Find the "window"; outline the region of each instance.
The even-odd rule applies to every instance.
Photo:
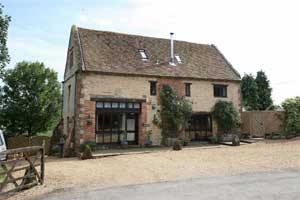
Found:
[[[150,95],[155,96],[156,94],[156,82],[154,81],[150,81]]]
[[[73,62],[73,51],[71,48],[70,52],[69,57],[70,55],[69,60],[69,64],[70,68],[72,68],[74,63]]]
[[[186,96],[190,97],[191,95],[191,83],[185,83],[185,96]]]
[[[214,96],[217,97],[227,97],[227,85],[214,85]]]
[[[142,60],[148,60],[148,57],[144,49],[139,49],[140,54],[142,58]]]
[[[0,136],[0,145],[1,147],[4,143],[2,140],[1,134]]]
[[[175,55],[175,57],[178,63],[181,64],[182,64],[182,62],[181,58],[177,55]]]

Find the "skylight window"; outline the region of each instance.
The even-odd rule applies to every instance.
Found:
[[[148,60],[148,57],[145,51],[146,50],[140,49],[139,50],[140,54],[142,58],[142,60]]]
[[[182,61],[180,57],[178,56],[180,55],[176,55],[175,57],[178,63],[181,64],[182,64]]]

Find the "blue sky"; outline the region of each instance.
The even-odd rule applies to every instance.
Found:
[[[175,39],[208,44],[215,44],[241,74],[255,72],[262,69],[267,73],[273,88],[273,98],[277,104],[286,98],[300,95],[299,85],[300,61],[299,57],[300,35],[299,21],[300,17],[298,1],[294,0],[254,0],[250,1],[230,0],[163,0],[80,0],[1,0],[5,13],[13,17],[9,29],[9,38],[8,43],[11,60],[9,67],[13,67],[18,62],[23,60],[32,61],[41,61],[58,72],[60,81],[62,81],[65,63],[70,28],[74,24],[81,27],[158,37],[169,38],[169,32],[175,32]]]

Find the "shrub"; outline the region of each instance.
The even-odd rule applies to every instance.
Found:
[[[80,152],[83,152],[85,148],[86,144],[87,145],[92,149],[90,150],[95,151],[96,147],[96,142],[94,141],[84,141],[80,146]]]
[[[300,133],[300,97],[294,97],[296,98],[292,98],[285,100],[282,104],[282,106],[286,112],[286,129],[287,133],[291,134],[296,135]]]
[[[185,138],[181,140],[182,146],[188,146],[189,142],[190,144],[190,139],[189,138]]]
[[[56,145],[52,147],[51,151],[51,155],[55,156],[59,156],[60,155],[60,151],[61,151],[59,146],[57,145]]]
[[[240,122],[239,114],[232,102],[224,101],[218,101],[215,105],[212,110],[212,114],[217,123],[219,128],[224,132],[222,133],[227,133],[235,128],[237,128]]]
[[[182,150],[182,146],[180,141],[178,140],[176,140],[173,145],[173,150],[177,151]]]
[[[183,98],[178,95],[175,89],[168,85],[163,85],[162,88],[160,95],[161,103],[161,123],[159,123],[161,126],[164,139],[168,137],[177,137],[179,136],[179,132],[184,129],[192,114],[192,109],[191,102],[188,100]]]
[[[219,141],[217,137],[216,136],[212,136],[208,138],[210,143],[213,144],[217,144]]]
[[[238,136],[236,135],[234,135],[232,139],[232,145],[235,146],[240,146],[240,140]]]
[[[81,157],[82,160],[91,159],[93,158],[91,147],[89,145],[85,145],[85,147]]]

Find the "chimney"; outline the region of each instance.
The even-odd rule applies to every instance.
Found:
[[[170,35],[170,49],[171,47],[170,52],[171,52],[170,59],[170,63],[168,64],[173,65],[175,65],[174,58],[174,44],[173,37],[174,33],[171,32]]]

